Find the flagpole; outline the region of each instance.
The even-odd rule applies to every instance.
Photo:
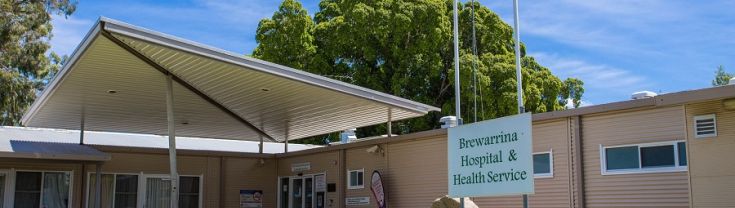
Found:
[[[514,38],[515,60],[517,83],[517,96],[518,114],[526,113],[523,104],[522,74],[521,67],[520,46],[519,21],[518,0],[513,0],[514,14]],[[528,195],[523,193],[522,198],[523,204],[523,208],[528,208]]]
[[[455,71],[454,76],[455,84],[455,114],[457,121],[458,126],[463,124],[461,116],[460,88],[460,80],[459,55],[458,20],[458,10],[457,6],[458,4],[458,0],[453,0],[453,28],[454,50],[454,65]],[[460,208],[464,208],[464,197],[460,197]]]

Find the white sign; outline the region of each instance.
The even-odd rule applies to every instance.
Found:
[[[449,197],[471,197],[528,194],[534,194],[534,180],[533,176],[531,112],[519,115],[511,116],[454,127],[448,130],[448,177]]]
[[[315,192],[326,192],[326,178],[324,174],[322,174],[314,176],[315,184]]]
[[[307,171],[311,169],[310,163],[309,162],[306,162],[302,163],[295,163],[291,165],[291,168],[292,172],[298,172]]]
[[[346,205],[369,205],[370,202],[369,197],[350,197],[346,198]]]

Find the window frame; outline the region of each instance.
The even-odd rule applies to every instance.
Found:
[[[533,160],[533,156],[543,154],[549,154],[549,168],[550,172],[548,173],[542,173],[538,174],[534,173],[534,179],[540,179],[549,178],[553,178],[554,176],[554,164],[553,149],[549,149],[549,151],[541,152],[536,152],[532,153],[532,158]]]
[[[713,113],[712,114],[708,114],[693,116],[693,124],[692,122],[693,127],[693,131],[694,137],[698,139],[703,138],[710,138],[717,137],[718,134],[717,129],[717,122],[716,115],[717,114]],[[712,119],[713,121],[713,132],[715,133],[700,135],[697,134],[697,120],[701,120],[703,119]]]
[[[140,197],[139,188],[140,190],[141,181],[140,183],[141,177],[141,173],[137,173],[115,172],[104,172],[104,171],[100,173],[103,175],[113,175],[113,184],[112,188],[113,192],[113,206],[114,204],[114,197],[116,190],[116,181],[117,175],[134,175],[138,177],[138,189],[136,195],[136,197]],[[89,201],[91,194],[91,186],[90,188],[92,178],[96,177],[96,172],[87,172],[87,179],[85,185],[86,185],[85,190],[86,193],[84,201],[84,207],[87,208],[91,207],[90,203],[89,205]],[[138,207],[141,205],[139,203],[140,199],[138,198],[136,202],[136,207]]]
[[[170,174],[147,174],[141,173],[141,178],[139,178],[138,185],[139,190],[138,191],[138,207],[145,207],[145,201],[147,182],[147,178],[152,178],[171,179]],[[191,175],[181,174],[177,176],[180,178],[176,181],[179,182],[181,177],[199,177],[199,188],[198,197],[199,195],[198,207],[201,208],[203,207],[203,187],[204,179],[203,175]],[[180,196],[175,196],[178,197]]]
[[[106,172],[102,171],[101,174],[114,174],[115,176],[120,175],[134,175],[138,176],[137,196],[136,207],[144,207],[146,192],[147,178],[153,178],[170,179],[171,178],[169,174],[150,174],[141,172],[137,173],[117,172]],[[203,174],[197,175],[192,175],[182,174],[177,177],[199,177],[199,186],[198,195],[199,199],[198,203],[198,207],[201,208],[203,207],[203,201],[204,178]],[[86,186],[86,198],[81,200],[84,200],[84,207],[88,208],[90,207],[89,203],[90,191],[90,186],[92,177],[95,177],[96,172],[92,171],[87,172],[88,176]],[[180,180],[176,181],[180,183]]]
[[[364,168],[360,169],[356,169],[348,170],[347,173],[347,188],[348,190],[359,189],[363,189],[365,184],[365,173]],[[362,173],[362,181],[360,185],[354,186],[351,185],[351,173],[353,172],[357,172]]]
[[[674,140],[672,141],[657,142],[617,145],[605,146],[601,144],[599,145],[600,151],[599,150],[600,158],[600,169],[601,175],[613,175],[630,174],[653,173],[660,173],[681,172],[688,171],[688,161],[686,165],[680,165],[679,159],[680,159],[678,143],[683,142],[685,143],[685,148],[688,148],[686,144],[686,140]],[[607,165],[606,150],[610,148],[631,147],[634,146],[638,148],[638,168],[634,168],[613,170],[607,170]],[[642,167],[641,148],[663,146],[667,146],[669,145],[673,145],[674,167]]]
[[[68,208],[72,207],[72,205],[74,198],[74,170],[64,171],[66,170],[59,170],[37,169],[18,169],[13,168],[9,169],[4,169],[0,170],[1,172],[6,174],[6,183],[4,188],[5,192],[4,198],[4,204],[0,205],[0,206],[5,207],[14,207],[16,176],[16,172],[39,172],[42,174],[41,183],[41,191],[40,204],[42,204],[43,198],[43,184],[45,180],[45,173],[67,173],[69,176],[69,201],[66,207]]]

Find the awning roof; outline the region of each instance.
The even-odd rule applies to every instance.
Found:
[[[110,155],[97,150],[92,147],[78,144],[68,143],[41,142],[33,141],[11,140],[6,140],[1,142],[0,143],[0,158],[12,158],[35,159],[63,160],[78,161],[107,161],[111,159]]]
[[[393,121],[422,116],[438,108],[271,63],[247,57],[102,17],[76,50],[72,57],[22,119],[23,125],[35,127],[78,129],[83,116],[86,130],[167,135],[166,121],[165,76],[170,72],[175,79],[174,94],[177,135],[185,136],[250,140],[258,140],[261,133],[282,142],[288,130],[288,139],[295,139],[377,124],[388,121],[389,111]]]

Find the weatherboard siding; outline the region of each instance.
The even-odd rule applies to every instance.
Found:
[[[735,111],[731,110],[725,110],[722,106],[722,100],[713,101],[691,104],[686,105],[686,118],[687,120],[689,157],[692,197],[692,203],[693,207],[732,207],[735,202],[735,162],[732,161],[735,156]],[[693,117],[707,114],[716,114],[716,122],[717,136],[706,138],[694,138]]]
[[[536,178],[534,182],[535,184],[535,194],[529,195],[529,207],[571,207],[570,202],[570,198],[572,195],[569,185],[570,176],[569,172],[570,164],[568,159],[570,148],[569,120],[565,119],[557,119],[552,121],[534,122],[533,127],[533,152],[543,152],[552,151],[553,155],[553,177],[549,178]],[[522,196],[508,196],[506,197],[472,197],[473,201],[480,207],[522,207]]]
[[[81,163],[77,163],[45,160],[30,160],[6,158],[0,158],[0,170],[8,170],[13,169],[16,171],[71,171],[71,181],[73,184],[70,188],[72,195],[70,207],[82,207],[83,203],[81,194],[83,189],[81,181],[82,175],[82,167]],[[10,181],[6,181],[7,184]]]
[[[384,183],[386,190],[388,207],[424,208],[431,207],[432,202],[436,199],[446,195],[448,186],[447,167],[447,141],[446,134],[442,134],[426,139],[412,140],[393,143],[388,143],[388,150],[387,154],[390,171],[384,175],[385,179]]]
[[[371,180],[372,172],[378,170],[385,178],[387,167],[387,161],[385,151],[387,145],[381,144],[377,145],[383,150],[382,154],[380,151],[373,153],[369,153],[367,150],[375,145],[359,147],[346,150],[346,166],[348,171],[353,170],[364,169],[364,188],[354,189],[346,189],[345,197],[369,197],[371,202],[367,205],[354,207],[376,207],[376,201],[373,196],[371,190]],[[347,184],[346,179],[343,184]],[[349,175],[345,176],[349,178]]]
[[[584,171],[585,207],[689,207],[688,175],[686,171],[680,172],[658,173],[644,173],[613,175],[601,175],[600,145],[607,146],[681,140],[685,140],[684,110],[682,106],[654,108],[586,115],[582,117],[582,138]]]
[[[224,186],[224,206],[219,207],[237,208],[240,207],[240,190],[262,190],[264,198],[263,203],[263,207],[276,207],[278,193],[277,188],[276,163],[275,159],[264,159],[262,165],[257,158],[235,158],[225,157],[223,165],[224,167],[224,180],[222,185]],[[219,194],[219,191],[214,192]],[[213,194],[215,196],[220,196]]]

